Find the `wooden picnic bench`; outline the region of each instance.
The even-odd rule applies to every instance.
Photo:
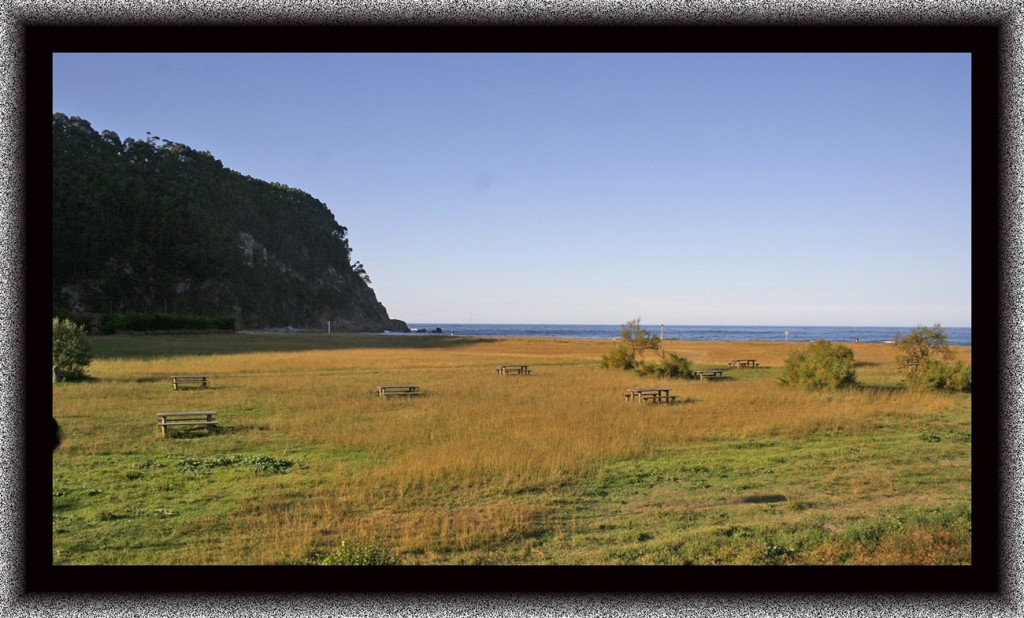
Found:
[[[409,396],[423,394],[416,385],[383,385],[377,387],[377,394],[382,397],[391,396]]]
[[[192,385],[203,388],[208,386],[208,380],[207,376],[172,376],[171,379],[174,390],[178,390],[180,387],[184,387],[186,385]]]
[[[628,401],[642,403],[675,403],[677,396],[670,394],[671,389],[665,388],[632,388],[627,390],[625,396]]]
[[[729,362],[729,366],[737,368],[751,368],[759,366],[755,359],[737,359]]]
[[[157,423],[160,428],[162,436],[166,437],[168,427],[193,426],[213,426],[217,424],[215,417],[216,411],[196,411],[194,412],[169,412],[157,413]]]
[[[528,365],[502,365],[497,368],[497,373],[500,375],[529,375],[531,372]]]
[[[698,378],[701,380],[710,380],[722,378],[723,374],[722,370],[696,370],[691,372],[693,376]]]

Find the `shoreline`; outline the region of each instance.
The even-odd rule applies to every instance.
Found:
[[[426,339],[431,338],[456,340],[501,341],[523,340],[528,341],[591,342],[612,342],[619,341],[620,337],[526,335],[509,335],[501,334],[493,335],[468,333],[400,332],[385,331],[381,332],[328,332],[324,330],[302,329],[284,327],[255,330],[249,329],[227,334],[262,335],[319,335],[342,336],[367,336]],[[666,337],[663,341],[669,344],[677,343],[686,344],[786,344],[799,345],[812,343],[816,339],[792,339],[788,341],[768,339],[727,339],[721,338],[683,339]],[[829,342],[847,345],[871,345],[894,346],[895,341],[853,341],[836,339]],[[950,343],[951,348],[972,349],[972,344]]]

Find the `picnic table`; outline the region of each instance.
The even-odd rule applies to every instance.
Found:
[[[377,394],[380,396],[409,396],[422,394],[417,385],[382,385],[377,387]]]
[[[693,376],[699,378],[700,380],[711,379],[717,379],[723,377],[723,370],[696,370],[691,372]]]
[[[739,368],[750,367],[758,367],[759,365],[755,359],[737,359],[729,362],[729,366]]]
[[[671,403],[676,400],[676,396],[670,394],[671,389],[667,388],[632,388],[627,390],[625,396],[629,402],[656,403]]]
[[[528,365],[502,365],[497,368],[498,375],[530,375],[530,370]]]

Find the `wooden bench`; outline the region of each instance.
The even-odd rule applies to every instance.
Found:
[[[166,437],[167,427],[194,426],[213,426],[217,424],[215,417],[216,412],[212,411],[198,411],[194,412],[173,412],[157,413],[157,423],[160,428],[162,436]]]
[[[531,372],[528,365],[502,365],[497,368],[498,375],[529,375]]]
[[[693,376],[698,378],[701,380],[709,380],[718,379],[724,377],[722,370],[696,370],[691,372]]]
[[[377,394],[382,397],[391,396],[409,396],[423,394],[416,385],[389,385],[385,386],[377,386]]]
[[[200,388],[204,388],[208,386],[208,380],[207,376],[172,376],[171,379],[174,390],[176,390],[187,385],[192,385]]]

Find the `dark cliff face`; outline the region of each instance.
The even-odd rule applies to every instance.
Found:
[[[53,120],[53,313],[85,312],[108,313],[141,312],[235,317],[237,328],[265,328],[269,327],[326,328],[329,321],[333,331],[408,331],[404,322],[391,319],[371,288],[362,264],[353,265],[345,230],[325,205],[302,191],[251,178],[227,169],[209,154],[157,138],[121,141],[113,132],[97,133],[85,120],[55,114]]]

